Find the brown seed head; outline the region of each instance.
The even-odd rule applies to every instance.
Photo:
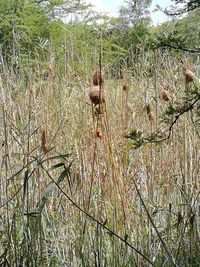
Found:
[[[160,99],[161,99],[165,101],[169,101],[170,100],[170,96],[168,91],[163,89],[160,93]]]
[[[146,106],[147,114],[149,114],[152,110],[151,104],[149,102]]]
[[[47,133],[45,129],[42,131],[41,142],[41,146],[44,153],[48,152],[47,151]]]
[[[89,94],[91,102],[96,105],[100,104],[104,102],[105,102],[105,95],[102,87],[100,90],[100,86],[92,86],[90,89]]]
[[[126,83],[124,83],[122,87],[123,89],[123,91],[127,92],[128,90],[128,84]]]
[[[184,71],[185,79],[186,83],[190,83],[191,82],[195,79],[195,75],[191,70],[187,69]]]
[[[153,112],[151,110],[148,114],[149,120],[150,122],[154,122],[155,121],[155,117]]]
[[[103,136],[103,134],[101,130],[99,129],[97,129],[96,134],[98,138],[99,136],[100,140]]]
[[[98,86],[98,85],[102,85],[103,84],[102,71],[99,69],[98,69],[94,72],[93,77],[93,85]]]

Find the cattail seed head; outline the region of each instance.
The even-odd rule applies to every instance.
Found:
[[[152,108],[150,103],[149,102],[146,106],[147,116],[152,110]]]
[[[195,75],[191,70],[187,69],[184,71],[185,79],[186,83],[190,83],[191,82],[195,79]]]
[[[148,114],[149,120],[150,122],[154,122],[155,121],[155,117],[153,111],[150,111]]]
[[[160,93],[160,99],[161,99],[165,101],[169,101],[170,100],[170,96],[168,91],[163,89]]]
[[[45,129],[42,131],[41,142],[41,146],[44,153],[48,152],[47,151],[47,133]]]
[[[100,104],[105,102],[105,95],[102,87],[101,89],[100,86],[92,86],[90,89],[89,94],[91,102],[96,105]]]
[[[95,70],[95,71],[93,75],[93,85],[96,86],[104,84],[103,83],[102,71],[99,69]]]
[[[126,83],[124,83],[122,87],[123,91],[127,92],[128,90],[128,84]]]

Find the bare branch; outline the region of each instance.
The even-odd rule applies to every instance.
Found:
[[[68,195],[61,187],[53,178],[47,169],[43,166],[41,162],[38,161],[38,165],[40,165],[45,172],[46,172],[48,176],[57,187],[63,194],[73,206],[83,213],[88,218],[96,223],[104,229],[108,231],[109,233],[117,238],[127,245],[129,247],[139,254],[141,256],[149,263],[152,265],[150,266],[155,266],[153,262],[148,259],[144,254],[128,242],[127,241],[127,240],[121,237],[116,233],[110,229],[103,223],[102,223],[94,217],[79,206],[75,201],[71,199]]]
[[[159,47],[167,47],[178,50],[181,50],[185,52],[196,53],[200,53],[200,49],[193,49],[185,48],[180,45],[167,44],[163,44]]]

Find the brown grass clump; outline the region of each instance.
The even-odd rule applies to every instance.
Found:
[[[191,82],[195,79],[195,75],[191,70],[187,69],[184,71],[185,79],[186,83],[190,83]]]
[[[98,85],[102,85],[103,83],[102,71],[99,69],[95,70],[95,71],[93,75],[93,85],[98,86]]]
[[[160,93],[160,99],[166,101],[170,101],[170,96],[168,91],[163,89]]]
[[[90,89],[89,94],[91,102],[96,105],[100,104],[105,102],[105,96],[104,92],[102,88],[100,90],[100,86],[92,86]]]

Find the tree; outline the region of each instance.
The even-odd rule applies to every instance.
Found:
[[[152,0],[128,0],[126,1],[128,10],[130,10],[130,15],[131,13],[130,19],[131,17],[131,22],[133,25],[134,26],[138,24],[148,24],[150,21],[150,14],[149,10],[148,10],[152,2]]]
[[[162,47],[179,50],[179,51],[195,53],[199,53],[200,51],[199,43],[200,33],[199,25],[200,21],[200,17],[196,14],[196,10],[189,12],[187,16],[183,17],[184,18],[174,20],[169,23],[165,23],[159,26],[155,30],[158,32],[155,34],[156,38],[155,47]]]
[[[152,0],[127,0],[126,2],[126,6],[122,6],[119,11],[119,16],[123,29],[133,28],[141,24],[148,25],[150,21],[150,13],[148,9],[150,7]]]
[[[4,61],[20,69],[24,63],[35,58],[36,51],[40,58],[46,59],[46,52],[48,55],[48,51],[44,49],[43,43],[48,43],[52,42],[54,47],[58,47],[58,43],[61,46],[65,41],[64,30],[63,32],[64,14],[66,19],[65,23],[70,24],[75,24],[83,20],[89,20],[92,15],[89,8],[90,6],[85,4],[83,1],[75,0],[30,0],[26,1],[22,0],[2,0],[0,7],[0,38],[2,54],[4,55]],[[54,34],[55,30],[59,28],[62,35]]]
[[[137,57],[138,53],[140,53],[140,50],[145,48],[147,43],[146,41],[149,37],[150,33],[149,23],[150,25],[150,14],[148,9],[151,3],[151,0],[137,0],[139,1],[127,0],[126,5],[121,7],[119,11],[119,17],[112,21],[113,23],[110,28],[110,32],[113,33],[109,36],[113,41],[113,43],[117,46],[112,49],[118,49],[118,56],[113,63],[114,68],[120,72],[125,68],[131,67],[133,59],[133,55]]]
[[[174,0],[172,1],[176,4],[170,9],[165,9],[165,13],[168,15],[173,16],[178,16],[183,14],[200,8],[200,1],[198,0]],[[179,6],[181,3],[181,7]],[[198,11],[199,13],[199,10]]]

